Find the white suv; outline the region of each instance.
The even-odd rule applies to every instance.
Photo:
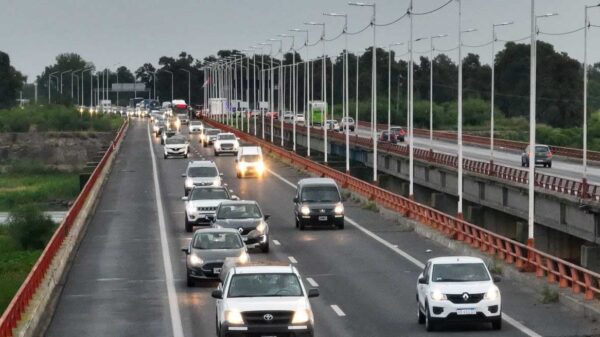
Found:
[[[443,321],[476,322],[491,322],[493,330],[500,330],[502,324],[501,305],[501,297],[499,289],[494,283],[500,281],[499,277],[492,277],[484,261],[480,258],[459,256],[433,258],[428,261],[423,271],[419,276],[417,283],[418,320],[420,324],[425,324],[428,331],[434,330]]]
[[[297,269],[292,266],[242,266],[229,269],[223,283],[212,293],[212,297],[216,299],[216,325],[218,337],[245,335],[273,336],[290,335],[298,337],[314,337],[314,319],[309,298],[320,296],[317,289],[311,289],[307,292],[302,283]]]
[[[214,156],[218,156],[223,153],[231,153],[237,156],[239,146],[239,142],[235,134],[231,133],[219,133],[216,138],[213,144],[214,148]]]
[[[181,175],[184,179],[184,192],[186,196],[192,188],[198,186],[221,186],[223,173],[220,173],[216,165],[213,161],[203,160],[199,161],[190,161],[186,169],[186,172]]]

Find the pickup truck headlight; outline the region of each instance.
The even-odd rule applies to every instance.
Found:
[[[335,207],[334,210],[335,214],[340,215],[344,213],[344,207],[342,203],[338,203]]]
[[[216,186],[221,186],[221,180],[222,179],[218,178],[214,180],[213,185]]]
[[[192,188],[194,186],[193,181],[192,179],[188,177],[188,178],[185,179],[185,187],[188,188]]]
[[[308,322],[310,320],[310,316],[308,310],[304,309],[299,310],[295,311],[292,321],[292,324],[299,324]]]
[[[264,234],[266,229],[266,225],[267,226],[265,222],[263,220],[256,228],[256,229],[259,233]]]
[[[246,264],[249,260],[249,254],[248,256],[247,252],[242,252],[242,253],[238,258],[239,263],[244,264]]]
[[[199,266],[203,264],[204,262],[201,258],[195,255],[191,255],[190,258],[190,264],[193,266]]]
[[[437,290],[433,290],[430,295],[433,300],[438,301],[446,300],[447,299],[446,295],[441,292],[442,291]]]
[[[234,149],[238,149],[239,147],[239,142],[236,141],[234,144]]]
[[[301,213],[304,215],[308,215],[310,214],[310,210],[308,206],[305,205],[301,207]]]
[[[489,300],[495,300],[499,298],[500,297],[500,293],[498,288],[494,286],[489,289],[484,296],[484,299]]]
[[[229,310],[225,312],[225,317],[227,322],[231,324],[244,324],[244,322],[242,316],[240,312],[236,310]]]

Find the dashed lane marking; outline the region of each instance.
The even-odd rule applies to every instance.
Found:
[[[319,287],[318,283],[312,278],[308,277],[306,279],[309,284],[313,287]]]
[[[293,264],[297,264],[298,262],[293,256],[289,256],[288,258],[291,263]]]
[[[282,244],[277,240],[272,240],[272,241],[276,246],[280,246]]]
[[[341,309],[338,305],[331,305],[332,310],[339,316],[342,317],[346,316],[346,315]]]

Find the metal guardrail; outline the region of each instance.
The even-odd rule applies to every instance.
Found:
[[[43,280],[48,269],[66,237],[67,237],[74,222],[92,189],[110,157],[115,150],[117,144],[122,139],[123,133],[128,124],[126,120],[117,133],[109,148],[106,151],[87,182],[66,215],[62,222],[56,230],[32,269],[0,318],[0,337],[9,337],[13,336],[12,330],[16,327],[38,287]]]
[[[446,236],[455,240],[461,241],[488,254],[496,257],[524,272],[534,272],[537,277],[545,277],[548,283],[558,283],[559,288],[570,288],[573,294],[582,294],[586,300],[600,299],[600,274],[579,266],[498,234],[409,199],[326,166],[318,163],[238,130],[232,127],[205,118],[205,122],[223,130],[234,133],[242,139],[260,145],[265,151],[273,153],[287,160],[294,164],[319,175],[332,178],[343,187],[370,199],[385,207],[440,231]]]

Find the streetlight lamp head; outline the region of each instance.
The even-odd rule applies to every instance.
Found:
[[[445,34],[440,34],[438,35],[433,36],[430,38],[439,38],[446,37],[449,35]]]
[[[324,23],[316,22],[310,21],[312,22],[307,22],[303,24],[307,25],[324,25]]]
[[[346,16],[346,14],[340,13],[334,13],[336,12],[328,13],[324,12],[323,15],[326,16]]]
[[[555,13],[548,13],[541,15],[537,16],[538,18],[542,18],[556,16],[559,14],[557,13],[553,12]]]
[[[472,28],[465,30],[461,31],[461,33],[463,33],[474,32],[478,30],[474,28],[473,28]]]
[[[278,34],[279,37],[292,37],[292,35],[286,34]]]
[[[514,24],[514,22],[512,21],[507,21],[509,22],[504,22],[497,24],[493,25],[496,26],[505,26]]]
[[[348,5],[355,6],[368,6],[368,4],[361,2],[348,2]]]

